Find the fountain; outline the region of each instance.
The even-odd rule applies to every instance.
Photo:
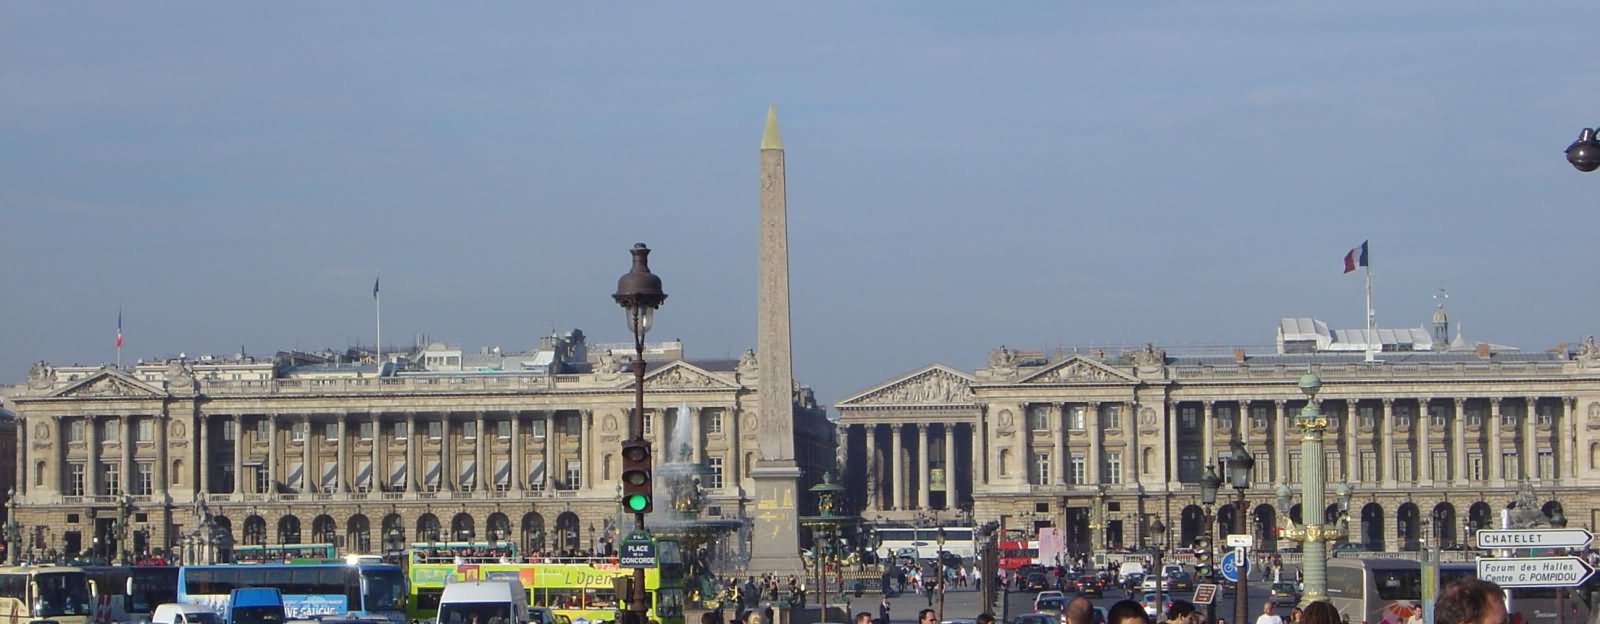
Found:
[[[680,441],[678,452],[665,457],[666,461],[657,468],[654,475],[658,491],[666,494],[667,503],[646,516],[646,527],[653,535],[675,539],[681,545],[691,602],[697,606],[716,606],[715,576],[711,571],[712,558],[707,547],[722,537],[735,531],[745,525],[741,520],[701,517],[706,496],[702,482],[712,472],[711,468],[695,460],[690,445]],[[688,438],[688,419],[680,416],[671,431],[671,440],[682,441]],[[686,413],[688,409],[680,408],[679,415]]]

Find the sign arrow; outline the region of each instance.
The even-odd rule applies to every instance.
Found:
[[[1494,582],[1503,587],[1573,587],[1581,585],[1594,575],[1595,569],[1579,557],[1571,556],[1554,557],[1502,558],[1480,558],[1477,563],[1477,574],[1480,579]]]
[[[1586,528],[1548,528],[1544,529],[1510,530],[1480,530],[1476,533],[1477,547],[1481,549],[1497,549],[1580,548],[1588,546],[1595,536]]]

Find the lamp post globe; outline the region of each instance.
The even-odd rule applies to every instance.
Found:
[[[1600,167],[1600,141],[1597,137],[1595,129],[1584,128],[1577,139],[1566,148],[1566,158],[1573,167],[1582,172],[1591,172]]]
[[[631,368],[634,376],[635,405],[629,420],[627,438],[621,443],[624,456],[623,480],[626,485],[622,501],[626,510],[634,514],[636,531],[642,534],[645,530],[645,512],[653,508],[649,501],[652,497],[649,469],[651,461],[648,443],[643,440],[644,420],[644,338],[653,325],[654,312],[667,298],[661,278],[650,271],[648,259],[651,250],[643,243],[636,243],[630,250],[632,261],[630,270],[619,278],[613,299],[624,311],[628,329],[634,337],[635,355]],[[620,624],[646,624],[647,601],[644,568],[635,568],[627,600],[627,619]]]

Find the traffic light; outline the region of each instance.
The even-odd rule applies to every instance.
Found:
[[[624,510],[629,513],[649,513],[653,510],[652,493],[651,453],[649,443],[641,439],[624,441],[622,452],[622,503]]]
[[[1197,579],[1215,580],[1213,561],[1214,551],[1210,535],[1201,534],[1195,537],[1191,545],[1195,562],[1195,573]]]

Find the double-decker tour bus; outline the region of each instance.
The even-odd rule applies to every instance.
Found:
[[[454,582],[506,579],[517,579],[528,593],[530,607],[547,607],[557,616],[566,616],[575,624],[612,620],[627,596],[618,596],[616,578],[633,576],[633,569],[620,567],[614,557],[581,558],[577,557],[556,557],[524,562],[504,562],[499,558],[472,558],[461,556],[452,561],[442,561],[414,551],[408,569],[410,593],[407,612],[414,619],[424,620],[436,617],[439,600],[445,585]],[[659,567],[645,569],[645,586],[649,618],[662,624],[683,624],[684,592],[677,543],[659,539],[657,546]]]
[[[1039,545],[1036,540],[1016,539],[1003,539],[998,541],[999,558],[998,565],[1000,570],[1014,571],[1028,565],[1039,563]]]
[[[328,543],[308,543],[302,544],[254,545],[234,546],[233,551],[233,560],[238,563],[329,563],[338,561],[335,545]]]
[[[174,566],[135,565],[131,566],[87,566],[83,569],[98,591],[96,613],[100,621],[122,622],[135,620],[148,621],[156,606],[177,601],[177,580],[178,568]]]
[[[177,602],[200,605],[221,614],[233,589],[249,587],[274,587],[282,591],[286,616],[296,619],[308,619],[322,615],[351,615],[363,618],[382,618],[398,624],[404,622],[407,594],[405,575],[399,566],[390,564],[269,564],[184,566],[179,569],[177,583]]]
[[[969,559],[975,556],[974,539],[974,529],[969,526],[946,526],[942,527],[875,527],[874,531],[879,542],[879,553],[886,552],[897,558],[913,557],[919,560],[934,560],[940,550],[964,559]],[[940,545],[940,529],[943,528],[943,546]]]
[[[52,566],[0,567],[0,624],[22,624],[36,620],[47,620],[65,624],[91,624],[98,593],[96,585],[81,568]]]

